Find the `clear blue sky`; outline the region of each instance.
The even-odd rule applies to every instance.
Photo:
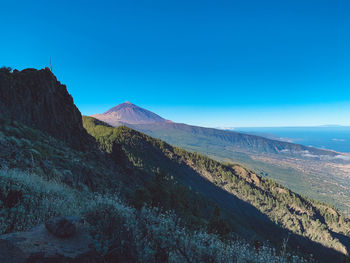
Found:
[[[0,64],[19,69],[30,67],[41,68],[47,66],[51,56],[53,63],[53,71],[61,82],[66,84],[82,114],[100,113],[115,105],[127,100],[153,111],[166,118],[176,121],[206,126],[278,126],[335,124],[350,125],[350,1],[322,0],[230,1],[206,0],[112,1],[0,1]]]

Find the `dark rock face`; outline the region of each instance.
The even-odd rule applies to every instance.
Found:
[[[64,222],[74,225],[74,233],[69,230],[69,237],[61,238],[49,232],[45,225],[40,225],[27,232],[20,232],[8,234],[0,236],[0,262],[3,263],[96,263],[103,262],[94,249],[92,249],[92,241],[87,231],[82,224],[79,223],[79,220],[75,220],[75,217],[64,217]],[[60,219],[53,220],[53,222],[63,222],[61,217]]]
[[[93,141],[82,126],[82,117],[80,112],[74,104],[72,96],[67,91],[66,86],[61,84],[48,68],[40,70],[32,69],[27,69],[20,71],[14,70],[12,73],[4,70],[0,71],[0,116],[21,122],[24,124],[46,132],[54,137],[64,141],[76,149],[81,150],[86,149],[86,145],[90,145]]]

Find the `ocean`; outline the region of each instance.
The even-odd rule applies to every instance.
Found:
[[[295,143],[319,148],[323,148],[346,153],[350,153],[350,127],[346,126],[319,126],[317,127],[251,127],[235,128],[234,131],[242,132],[261,136],[273,139],[292,142]]]

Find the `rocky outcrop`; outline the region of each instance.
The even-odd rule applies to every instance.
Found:
[[[3,263],[83,263],[96,263],[100,262],[100,259],[96,252],[92,249],[91,240],[87,232],[79,220],[73,217],[63,217],[51,220],[51,224],[58,233],[66,232],[66,225],[74,225],[74,233],[70,231],[69,237],[59,237],[49,231],[45,225],[40,225],[27,232],[19,232],[0,236],[0,262]],[[65,224],[61,224],[64,220]]]
[[[54,137],[62,140],[76,149],[81,150],[87,149],[86,145],[90,145],[94,142],[82,126],[82,117],[80,112],[74,104],[72,96],[67,91],[66,86],[60,83],[48,68],[40,70],[32,69],[27,69],[20,71],[15,70],[12,72],[4,69],[0,70],[0,116],[4,118],[15,120],[29,126],[46,132]]]

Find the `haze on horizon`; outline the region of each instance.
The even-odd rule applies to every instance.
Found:
[[[350,33],[350,3],[346,1],[238,1],[158,1],[101,1],[97,3],[78,1],[3,1],[1,11],[2,36],[0,57],[1,65],[19,69],[30,67],[41,68],[48,66],[50,57],[53,63],[53,72],[61,82],[65,84],[82,113],[88,115],[103,112],[114,106],[127,100],[173,121],[209,127],[313,126],[329,124],[350,125]],[[84,12],[80,11],[84,4]]]

